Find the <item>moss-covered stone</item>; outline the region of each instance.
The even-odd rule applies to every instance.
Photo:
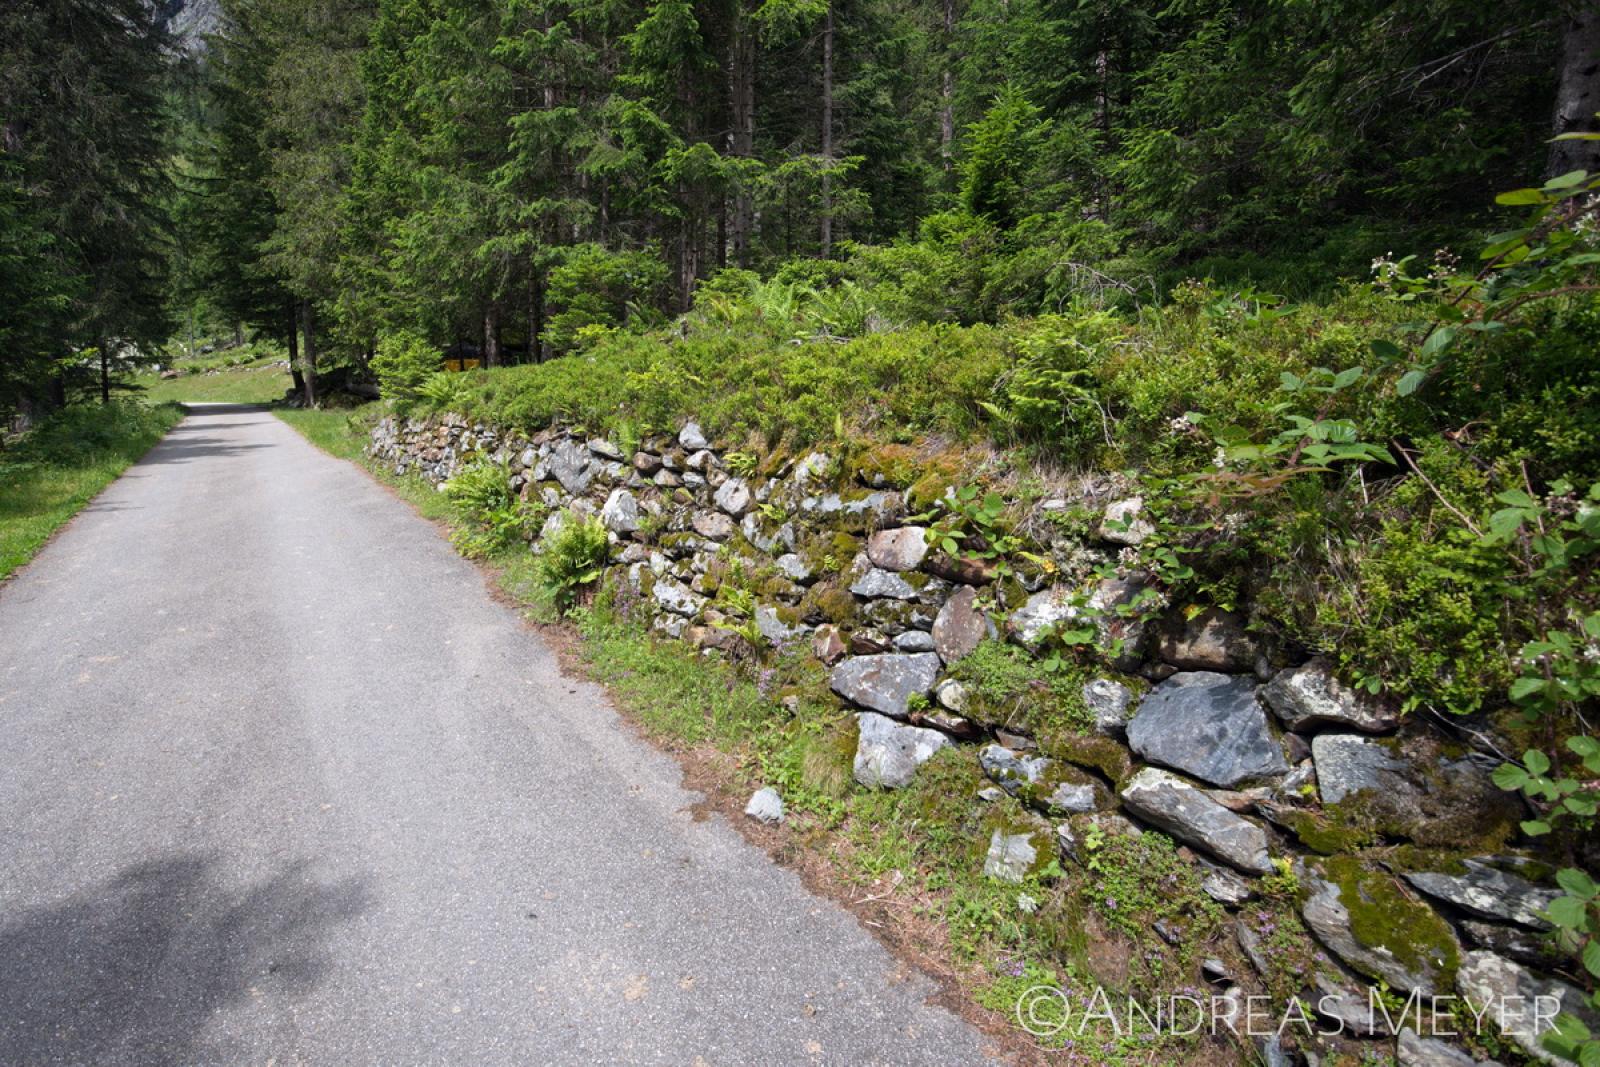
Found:
[[[1103,736],[1051,731],[1040,735],[1041,750],[1060,760],[1098,771],[1117,788],[1133,773],[1133,759],[1128,749],[1114,739]]]
[[[1367,867],[1355,856],[1335,856],[1320,862],[1321,875],[1339,888],[1339,902],[1348,913],[1350,932],[1362,946],[1382,947],[1410,973],[1433,976],[1436,990],[1451,989],[1459,962],[1459,947],[1448,924],[1430,907],[1414,898],[1393,875]],[[1345,960],[1359,969],[1364,969],[1360,959]],[[1368,966],[1365,970],[1373,977],[1383,977]]]
[[[857,616],[857,600],[839,581],[823,581],[809,589],[800,604],[800,615],[808,621],[829,622],[844,626],[853,626]]]
[[[889,443],[866,447],[853,461],[857,478],[865,485],[877,488],[904,488],[912,484],[920,474],[921,468],[916,450],[906,445]]]

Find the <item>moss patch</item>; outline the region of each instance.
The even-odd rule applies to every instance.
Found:
[[[1458,946],[1448,924],[1433,909],[1409,896],[1395,877],[1367,867],[1355,856],[1338,856],[1322,862],[1323,876],[1339,887],[1340,901],[1348,913],[1351,931],[1361,944],[1385,947],[1403,967],[1415,974],[1435,974],[1437,988],[1450,989],[1460,960]]]

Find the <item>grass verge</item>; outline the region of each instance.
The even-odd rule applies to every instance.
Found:
[[[265,403],[281,400],[291,384],[290,376],[277,359],[266,357],[248,365],[212,367],[177,377],[164,379],[154,374],[140,375],[133,380],[147,402],[156,403],[192,401],[198,402]]]
[[[48,419],[0,454],[0,579],[6,578],[35,555],[54,532],[151,447],[182,417],[181,409],[172,404],[149,406],[126,401],[105,405],[88,405],[70,408]]]
[[[1039,984],[1082,989],[1096,984],[1146,995],[1194,980],[1201,956],[1235,957],[1220,911],[1199,889],[1197,875],[1168,839],[1151,833],[1127,840],[1090,830],[1083,869],[1044,863],[1017,886],[983,876],[992,831],[1015,832],[1031,824],[1017,799],[981,800],[984,780],[969,750],[947,749],[924,766],[908,789],[884,792],[860,789],[852,780],[856,722],[828,696],[824,670],[802,647],[762,670],[700,653],[680,642],[652,638],[627,590],[604,589],[556,623],[530,553],[521,544],[482,557],[503,595],[539,623],[579,670],[605,685],[634,726],[679,757],[691,789],[815,890],[848,908],[899,956],[939,979],[945,1003],[987,1030],[1017,1061],[1109,1065],[1161,1062],[1221,1064],[1251,1059],[1253,1052],[1213,1039],[1149,1033],[1064,1032],[1047,1039],[1031,1039],[1014,1022],[1019,998]],[[355,411],[281,411],[277,414],[325,452],[357,462],[432,519],[452,522],[450,499],[414,475],[399,476],[366,461],[364,453],[375,408]],[[784,796],[788,817],[780,828],[759,827],[739,814],[752,789],[772,785]],[[1153,932],[1152,917],[1182,936],[1177,946]]]

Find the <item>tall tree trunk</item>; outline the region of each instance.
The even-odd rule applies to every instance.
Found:
[[[109,342],[102,339],[99,346],[100,382],[100,391],[102,403],[108,405],[110,398],[109,361]]]
[[[491,301],[484,312],[483,323],[483,367],[498,367],[503,364],[500,332],[500,310],[497,302]]]
[[[1595,115],[1600,109],[1600,4],[1590,0],[1580,0],[1567,10],[1553,123],[1553,134],[1600,131]],[[1575,140],[1552,142],[1547,163],[1547,177],[1581,169],[1592,171],[1600,168],[1600,141]]]
[[[756,34],[744,0],[740,0],[736,7],[729,51],[729,108],[731,121],[728,142],[729,156],[741,159],[751,158],[754,149],[755,113]],[[727,219],[727,252],[738,266],[748,266],[749,246],[753,229],[754,207],[750,191],[741,179],[734,189],[731,212]]]
[[[545,322],[545,292],[543,269],[533,269],[530,290],[529,324],[530,336],[529,348],[532,361],[538,363],[543,362],[545,357],[542,335]]]
[[[314,305],[309,301],[302,301],[300,307],[303,332],[303,366],[305,402],[307,407],[315,407],[318,399],[314,313]]]
[[[680,311],[688,311],[692,302],[692,294],[699,266],[697,252],[697,231],[700,225],[697,212],[692,209],[684,212],[680,227],[678,242],[679,258],[677,284]]]
[[[306,386],[299,358],[299,340],[298,306],[290,304],[288,308],[288,359],[293,389],[296,394],[305,394]]]
[[[1097,52],[1095,61],[1096,85],[1095,103],[1096,127],[1100,137],[1099,147],[1102,152],[1110,151],[1110,53],[1103,47]],[[1095,213],[1101,221],[1109,221],[1110,209],[1110,192],[1108,183],[1103,174],[1097,182],[1097,188]]]
[[[830,168],[833,156],[833,75],[834,21],[833,8],[830,1],[825,16],[822,43],[822,93],[821,152],[825,167],[821,181],[821,208],[820,231],[821,254],[824,258],[831,255],[833,236]]]
[[[954,119],[953,102],[955,79],[955,0],[944,0],[943,11],[943,27],[946,52],[941,80],[941,99],[940,122],[941,154],[943,168],[948,174],[953,168]]]

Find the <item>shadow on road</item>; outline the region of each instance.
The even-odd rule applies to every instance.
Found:
[[[179,406],[190,416],[201,416],[223,414],[258,413],[270,412],[275,405],[258,403],[200,402],[180,402]]]
[[[139,466],[181,463],[203,458],[237,455],[255,450],[276,447],[271,442],[243,443],[213,433],[220,426],[184,423],[172,429],[165,438],[139,461]]]
[[[109,881],[57,904],[28,910],[9,909],[0,927],[0,1064],[97,1063],[177,1064],[217,1060],[219,1050],[205,1051],[203,1030],[221,1008],[259,994],[304,994],[318,983],[327,963],[321,946],[331,927],[354,919],[370,905],[363,879],[320,884],[302,863],[291,865],[267,880],[246,888],[225,887],[216,855],[187,852],[129,867]]]

